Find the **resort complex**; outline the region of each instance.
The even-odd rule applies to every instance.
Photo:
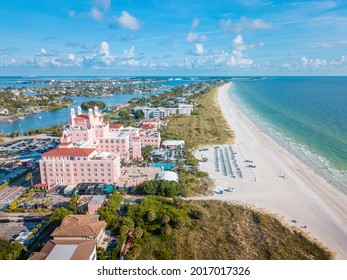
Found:
[[[120,161],[128,162],[129,160],[142,159],[141,148],[148,145],[156,149],[160,147],[161,138],[156,126],[152,124],[143,124],[140,128],[128,127],[124,128],[123,125],[105,123],[102,116],[97,107],[88,110],[88,114],[82,114],[82,109],[78,107],[77,114],[71,108],[70,117],[70,124],[65,126],[63,134],[58,148],[49,151],[43,154],[40,163],[41,184],[36,186],[47,189],[53,186],[97,182],[111,184],[115,184],[120,176]]]

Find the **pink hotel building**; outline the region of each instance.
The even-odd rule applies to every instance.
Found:
[[[73,108],[70,112],[70,126],[65,128],[58,148],[49,151],[43,154],[40,163],[41,184],[39,186],[47,189],[53,186],[93,182],[112,184],[116,183],[120,176],[120,160],[138,159],[142,158],[141,151],[142,146],[150,145],[157,150],[160,146],[160,134],[153,125],[140,128],[136,128],[130,127],[124,128],[123,125],[105,123],[102,116],[97,107],[88,110],[88,114],[82,114],[82,110],[78,106],[78,111],[76,116]]]

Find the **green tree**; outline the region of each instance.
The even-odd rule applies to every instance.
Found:
[[[118,114],[119,117],[121,122],[124,123],[124,122],[129,120],[130,119],[130,115],[129,115],[128,111],[124,110],[120,110]]]
[[[106,104],[104,102],[96,100],[92,100],[84,102],[81,104],[81,108],[84,110],[88,110],[89,108],[93,108],[92,109],[96,106],[100,109],[102,110],[106,108]]]
[[[145,194],[154,195],[157,193],[157,186],[155,181],[153,180],[149,180],[151,181],[145,181],[142,185],[141,183],[141,187],[142,187]]]
[[[168,224],[170,220],[170,217],[168,215],[164,215],[163,218],[162,222],[165,224]]]
[[[143,236],[143,232],[142,228],[138,227],[136,227],[134,231],[134,237],[138,239],[139,239]]]
[[[140,120],[144,118],[144,112],[141,110],[137,110],[133,112],[133,114],[135,118],[135,119]]]
[[[151,210],[148,210],[147,215],[147,219],[149,222],[153,222],[156,218],[156,214],[154,210],[153,209],[149,209]]]
[[[59,223],[67,216],[74,213],[71,213],[73,212],[68,210],[68,209],[61,207],[56,209],[51,213],[50,220],[51,223]]]
[[[31,184],[31,189],[33,186],[33,180],[34,178],[33,173],[29,172],[27,175],[25,180],[28,182],[29,180]]]
[[[148,145],[145,146],[141,148],[141,153],[145,161],[147,161],[153,149],[152,146]]]
[[[79,200],[80,196],[78,195],[73,197],[72,197],[70,201],[68,207],[69,207],[69,211],[70,210],[75,214],[79,213],[78,212],[78,205],[77,201]]]
[[[22,252],[23,247],[19,242],[15,242],[11,243],[10,241],[3,238],[0,238],[0,260],[15,260],[19,258]]]
[[[10,133],[9,136],[9,137],[14,138],[15,137],[19,137],[19,132],[18,131],[14,131]]]

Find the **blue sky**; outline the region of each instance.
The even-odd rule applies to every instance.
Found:
[[[220,75],[347,75],[347,1],[270,1],[246,0],[186,1],[122,0],[0,0],[0,7],[0,76],[15,75]]]

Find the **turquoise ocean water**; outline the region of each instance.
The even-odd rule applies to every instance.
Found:
[[[292,153],[312,167],[319,173],[347,193],[347,77],[268,77],[260,79],[235,79],[230,90],[231,97],[238,105],[259,127]]]

